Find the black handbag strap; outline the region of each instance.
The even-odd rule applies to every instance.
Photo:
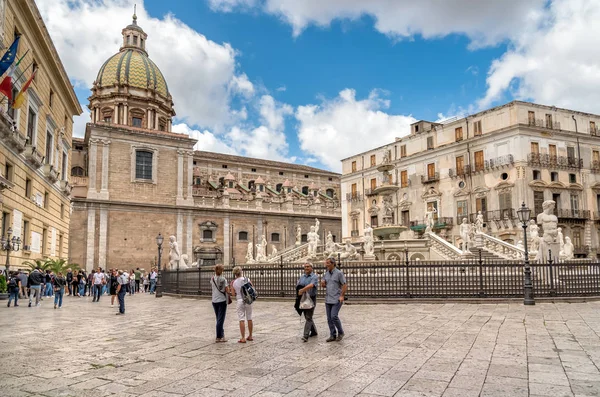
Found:
[[[213,276],[212,278],[211,278],[211,279],[213,283],[219,292],[223,293],[226,297],[227,296],[226,292],[220,290],[216,283]]]

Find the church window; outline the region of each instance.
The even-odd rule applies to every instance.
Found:
[[[136,179],[152,180],[152,172],[153,154],[152,152],[139,150],[140,151],[136,151]]]
[[[238,240],[243,241],[247,241],[248,239],[248,232],[246,231],[240,231],[238,235]]]
[[[271,236],[271,242],[280,242],[280,234],[278,233],[272,233]]]
[[[213,238],[213,231],[211,230],[203,230],[203,239],[206,240],[212,240]]]
[[[137,127],[142,127],[142,118],[136,117],[132,117],[132,126]]]

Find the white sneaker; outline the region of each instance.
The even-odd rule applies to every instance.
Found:
[[[111,307],[114,307],[114,304],[111,304]]]

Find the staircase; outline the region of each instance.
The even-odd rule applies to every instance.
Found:
[[[294,262],[300,261],[308,256],[308,242],[299,246],[295,246],[287,249],[278,253],[277,255],[269,257],[266,261],[266,263]]]
[[[518,247],[491,236],[483,233],[478,233],[475,238],[475,242],[476,248],[482,248],[482,258],[485,251],[488,259],[497,260],[501,259],[508,260],[519,260],[524,258],[524,250]],[[488,255],[494,256],[492,258]]]
[[[434,233],[430,232],[425,233],[426,238],[430,241],[430,248],[443,258],[450,260],[458,260],[466,258],[462,253],[462,251],[456,247]]]

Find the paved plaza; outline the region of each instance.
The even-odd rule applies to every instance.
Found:
[[[226,325],[227,344],[214,344],[214,313],[209,301],[138,295],[126,299],[126,316],[115,316],[106,296],[97,305],[88,298],[67,298],[63,308],[56,311],[46,299],[39,308],[27,308],[25,302],[18,308],[0,308],[2,322],[0,396],[142,396],[146,397],[207,396],[446,396],[600,396],[600,302],[580,303],[539,303],[532,308],[517,304],[442,304],[346,305],[340,312],[347,336],[342,342],[326,343],[327,331],[323,304],[319,303],[315,316],[320,335],[303,344],[300,338],[302,325],[290,302],[256,301],[255,306],[255,342],[236,344],[239,335],[234,310],[229,310]]]

